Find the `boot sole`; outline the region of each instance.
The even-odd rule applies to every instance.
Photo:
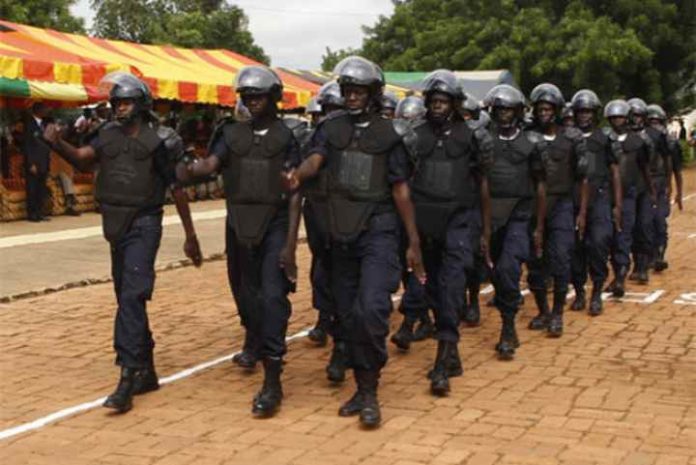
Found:
[[[119,414],[123,414],[126,413],[131,410],[133,406],[131,402],[129,405],[123,407],[112,404],[105,402],[102,406],[109,409],[114,411]]]
[[[133,391],[133,395],[141,395],[145,394],[159,390],[161,386],[158,383],[157,385],[149,386],[137,391]]]

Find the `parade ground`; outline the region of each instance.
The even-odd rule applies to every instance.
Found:
[[[604,314],[596,318],[566,309],[564,337],[555,340],[525,328],[535,311],[528,296],[517,323],[522,344],[513,362],[497,361],[494,350],[501,322],[496,310],[484,306],[481,328],[462,328],[460,347],[465,374],[452,380],[452,393],[443,399],[431,396],[426,375],[434,360],[436,341],[416,342],[406,354],[389,344],[390,359],[380,381],[383,427],[373,431],[361,430],[356,419],[337,416],[338,407],[355,391],[352,378],[341,386],[330,386],[324,371],[331,349],[315,347],[305,336],[316,320],[308,277],[310,254],[304,242],[298,250],[299,281],[288,333],[289,345],[283,377],[284,401],[277,417],[256,420],[251,414],[251,399],[261,384],[262,372],[245,373],[229,360],[241,348],[242,332],[228,285],[224,255],[224,200],[191,204],[204,254],[209,258],[200,270],[183,262],[183,231],[171,206],[167,210],[154,297],[148,311],[156,343],[155,360],[163,384],[160,390],[135,398],[133,411],[119,416],[100,406],[119,375],[111,345],[116,305],[111,281],[108,246],[101,236],[99,216],[58,217],[47,223],[16,222],[0,225],[0,464],[77,465],[116,464],[388,465],[445,464],[565,464],[696,465],[696,169],[686,170],[684,212],[674,210],[670,221],[669,270],[652,276],[648,286],[629,285],[629,294],[620,302],[607,297]],[[392,330],[398,326],[402,316],[392,313]],[[492,296],[487,286],[481,301]]]

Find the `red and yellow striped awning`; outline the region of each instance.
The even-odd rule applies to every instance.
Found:
[[[140,77],[149,84],[155,98],[176,100],[191,103],[234,105],[236,98],[232,84],[239,69],[258,62],[230,51],[222,49],[213,50],[187,49],[161,45],[148,45],[96,38],[38,28],[0,20],[0,78],[17,79],[83,86],[88,99],[105,98],[99,95],[98,83],[105,74],[118,70],[128,71]],[[292,74],[278,71],[284,84],[283,107],[288,108],[304,106],[320,86]]]

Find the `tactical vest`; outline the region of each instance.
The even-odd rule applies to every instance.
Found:
[[[492,198],[531,198],[533,194],[533,183],[530,162],[530,157],[536,148],[534,143],[529,138],[528,134],[520,131],[519,135],[512,140],[504,140],[499,137],[493,137],[494,155],[494,161],[489,174],[489,183]]]
[[[610,178],[610,173],[607,155],[607,151],[611,149],[611,142],[605,133],[601,129],[597,128],[592,131],[590,136],[586,138],[588,150],[588,180],[595,186],[600,186],[606,184]]]
[[[546,149],[545,163],[547,191],[548,195],[563,196],[568,196],[572,194],[575,178],[574,142],[570,139],[565,130],[563,130],[558,133],[553,141],[547,142]]]
[[[645,143],[640,136],[633,132],[629,131],[626,138],[622,143],[623,153],[620,157],[619,162],[619,168],[623,192],[626,193],[629,188],[634,187],[640,192],[645,189],[645,183],[638,162],[641,152],[645,150]]]
[[[275,215],[278,209],[287,203],[287,197],[282,189],[280,176],[284,168],[288,146],[293,140],[293,133],[278,119],[272,123],[265,135],[255,134],[250,123],[237,123],[225,125],[222,132],[229,154],[228,162],[223,171],[223,176],[230,218],[238,240],[245,245],[258,245],[264,237],[268,225]]]
[[[665,134],[649,125],[645,130],[646,135],[649,136],[652,141],[655,148],[655,152],[650,162],[649,168],[651,176],[654,178],[665,178],[667,175],[667,164],[664,159],[671,156],[668,148]]]
[[[451,215],[461,208],[471,208],[474,204],[476,184],[471,173],[472,156],[474,149],[472,139],[473,133],[463,121],[454,124],[448,133],[440,135],[435,133],[431,124],[425,123],[415,128],[417,137],[416,154],[416,169],[411,184],[412,196],[416,212],[417,225],[422,234],[431,237],[443,237]]]
[[[374,116],[367,127],[361,127],[353,124],[351,117],[345,113],[338,113],[329,117],[322,123],[328,139],[327,178],[331,233],[334,239],[341,241],[353,241],[366,228],[368,221],[379,204],[391,204],[391,189],[388,179],[388,162],[390,153],[401,140],[401,136],[397,134],[391,121]]]

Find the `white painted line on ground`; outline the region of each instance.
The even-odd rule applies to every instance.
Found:
[[[696,292],[692,292],[690,293],[683,293],[672,303],[683,305],[692,305],[696,306]]]
[[[106,399],[106,396],[94,400],[63,409],[32,421],[0,431],[0,440],[7,439],[20,434],[39,429],[49,424],[101,406]],[[168,384],[178,380],[186,378],[196,373],[229,361],[239,352],[235,352],[200,364],[166,377],[160,379],[160,385]],[[286,342],[305,337],[308,333],[310,329],[305,329],[286,338]]]
[[[689,200],[696,197],[696,193],[692,193],[687,195],[682,198],[682,202]]]
[[[0,249],[12,247],[53,242],[66,240],[70,240],[101,236],[102,232],[101,226],[79,228],[50,232],[19,235],[0,238]],[[224,218],[226,215],[226,209],[219,209],[207,211],[191,213],[194,221],[198,221]],[[166,226],[180,224],[181,221],[178,215],[171,215],[163,217],[163,225]]]

